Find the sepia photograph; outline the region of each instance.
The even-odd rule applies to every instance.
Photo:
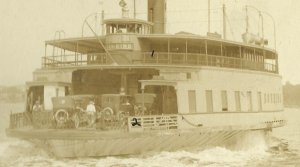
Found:
[[[0,167],[170,167],[300,167],[300,37],[300,1],[292,0],[113,0],[0,0],[0,64]]]

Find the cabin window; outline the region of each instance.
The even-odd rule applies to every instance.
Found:
[[[70,90],[71,88],[67,86],[64,87],[65,95],[66,96],[70,94]]]
[[[195,113],[196,111],[196,94],[195,90],[189,90],[188,93],[189,109],[190,114],[191,113]]]
[[[59,95],[59,88],[56,88],[56,97],[60,96]]]
[[[241,106],[240,95],[240,91],[235,91],[235,97],[236,111],[239,112],[241,111]]]
[[[127,28],[127,32],[130,33],[135,33],[135,24],[128,24]]]
[[[127,33],[127,25],[125,24],[119,24],[117,29],[117,33]]]
[[[227,91],[222,91],[221,94],[222,107],[222,111],[228,111],[228,102],[227,95]]]
[[[259,92],[257,93],[258,105],[258,111],[262,111],[262,101],[261,92]]]
[[[187,79],[191,79],[192,77],[191,78],[191,73],[189,71],[187,74],[186,72],[186,77]]]
[[[142,33],[142,25],[141,24],[137,24],[136,27],[136,33]]]
[[[213,111],[213,99],[212,90],[206,90],[206,105],[207,111],[208,113],[212,113]]]
[[[117,26],[115,25],[111,25],[110,32],[110,33],[114,34],[112,33],[116,33],[117,29]]]
[[[252,111],[253,110],[252,105],[252,92],[250,91],[247,92],[248,106],[248,111]]]

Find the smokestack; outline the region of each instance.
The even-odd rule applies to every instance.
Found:
[[[148,0],[148,21],[152,22],[154,23],[153,28],[153,33],[157,34],[161,34],[165,33],[166,23],[166,0]]]

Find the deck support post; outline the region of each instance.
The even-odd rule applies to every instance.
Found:
[[[278,61],[278,55],[279,54],[275,53],[275,71],[277,74],[279,70]]]
[[[188,43],[186,38],[185,43],[185,48],[186,46],[185,51],[185,63],[187,63],[187,47]]]
[[[252,60],[254,63],[254,68],[257,69],[256,55],[256,51],[254,47],[254,49],[253,60]]]
[[[145,104],[144,99],[144,88],[142,88],[142,115],[144,115],[144,108]]]
[[[45,51],[44,58],[42,60],[43,65],[42,63],[43,67],[46,67],[46,63],[47,59],[46,60],[47,54],[47,44],[45,44]]]
[[[222,41],[220,45],[221,47],[221,60],[220,64],[221,62],[221,67],[225,66],[224,65],[224,63],[223,59],[224,61],[223,52],[223,46]]]
[[[221,49],[221,56],[223,56],[223,46],[222,41],[220,45]]]
[[[76,42],[76,46],[75,59],[75,64],[78,65],[77,62],[78,64],[78,42]]]
[[[239,65],[241,69],[242,67],[242,48],[243,47],[239,46],[239,54],[240,52],[239,57],[240,62]]]
[[[168,41],[167,46],[168,44],[167,52],[168,60],[168,64],[172,63],[171,62],[170,57],[170,39],[168,37]]]
[[[207,67],[208,65],[208,49],[207,46],[208,48],[207,44],[207,40],[205,40],[205,51],[206,63]]]

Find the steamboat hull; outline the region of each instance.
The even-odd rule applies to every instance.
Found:
[[[138,133],[118,132],[98,132],[94,130],[83,131],[79,130],[7,130],[7,135],[11,137],[18,137],[29,141],[44,149],[50,155],[61,158],[86,157],[117,156],[115,155],[129,155],[140,154],[148,152],[173,151],[178,150],[199,150],[215,146],[221,146],[228,147],[233,145],[238,142],[241,142],[241,138],[249,135],[254,136],[260,136],[264,138],[267,136],[269,129],[236,129],[228,128],[215,130],[211,129],[199,128],[201,129],[195,129],[191,131],[176,131],[178,130],[171,131],[149,132]]]

